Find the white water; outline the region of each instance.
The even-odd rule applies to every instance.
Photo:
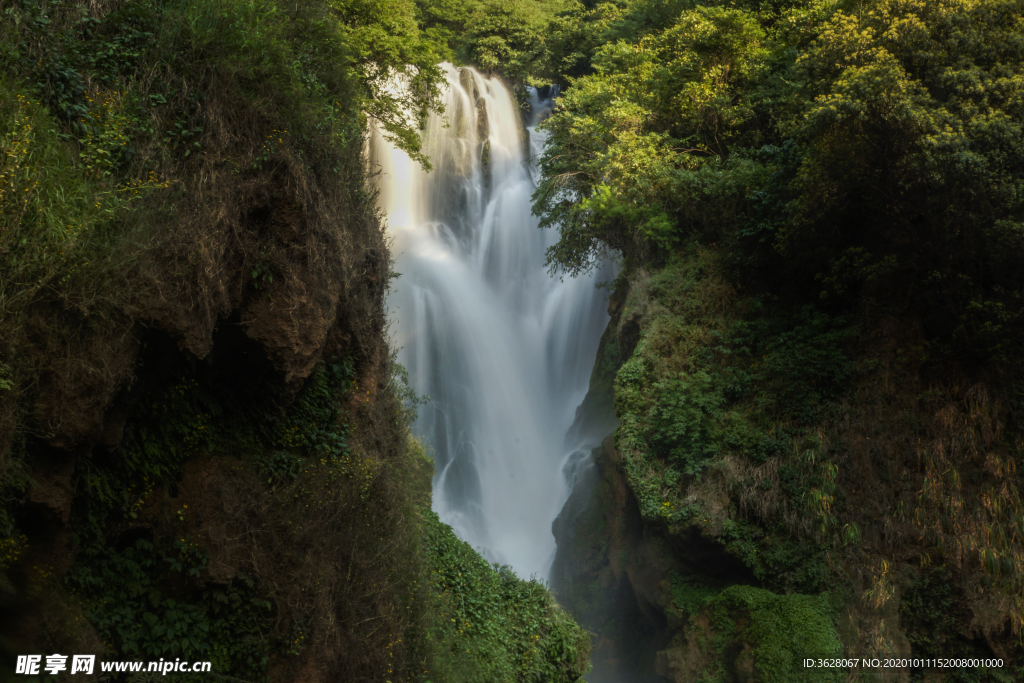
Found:
[[[579,444],[566,443],[565,435],[586,392],[600,334],[607,323],[604,299],[590,278],[552,279],[544,265],[544,251],[558,235],[539,230],[529,208],[536,172],[530,159],[539,153],[543,134],[529,128],[530,154],[524,154],[521,117],[511,95],[498,79],[486,79],[472,69],[444,65],[448,80],[444,118],[432,114],[424,131],[424,149],[435,169],[428,173],[376,133],[371,138],[370,157],[381,168],[379,204],[386,214],[400,276],[388,303],[397,324],[396,341],[415,390],[430,397],[414,429],[427,440],[435,453],[434,510],[463,538],[493,561],[511,565],[519,575],[547,579],[556,546],[550,527],[570,492],[561,467]]]

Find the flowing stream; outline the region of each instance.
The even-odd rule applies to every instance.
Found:
[[[435,169],[428,173],[375,132],[370,142],[370,159],[379,166],[379,204],[385,213],[400,276],[389,299],[390,314],[396,322],[396,342],[415,391],[430,397],[413,428],[433,449],[435,461],[434,508],[444,522],[492,561],[511,565],[519,575],[547,580],[556,547],[550,526],[568,496],[570,483],[562,471],[569,455],[582,445],[565,435],[586,392],[601,332],[607,323],[604,297],[590,278],[560,279],[547,274],[543,253],[558,235],[539,230],[529,208],[537,174],[533,161],[543,145],[543,134],[524,124],[510,91],[497,79],[487,79],[474,70],[446,65],[445,116],[430,115],[424,134],[424,149]],[[534,118],[546,106],[532,94]]]

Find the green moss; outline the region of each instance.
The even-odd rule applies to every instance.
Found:
[[[831,507],[820,501],[834,501],[834,469],[810,430],[828,420],[852,370],[848,352],[854,331],[847,321],[808,307],[788,312],[770,299],[740,298],[723,277],[719,257],[712,251],[693,247],[635,286],[626,303],[641,311],[642,335],[631,358],[622,365],[615,379],[615,401],[621,424],[616,436],[623,457],[623,468],[645,519],[665,527],[671,533],[682,533],[692,525],[709,529],[714,515],[703,498],[689,496],[689,487],[709,475],[728,481],[736,458],[753,467],[774,458],[778,461],[779,490],[771,479],[729,482],[729,486],[750,487],[787,501],[799,514],[830,533],[835,522]],[[821,544],[768,521],[748,518],[734,507],[725,519],[716,518],[714,536],[766,586],[783,591],[817,592],[826,588],[828,573]]]
[[[804,681],[819,683],[844,680],[842,675],[804,669],[800,660],[806,657],[834,657],[842,654],[842,646],[835,623],[834,611],[828,594],[812,595],[796,594],[778,595],[766,590],[748,586],[729,586],[710,601],[708,609],[720,639],[717,649],[721,652],[726,643],[737,640],[750,645],[757,681],[765,683],[796,683]]]
[[[713,599],[720,591],[722,586],[708,577],[684,575],[678,572],[674,571],[670,573],[672,606],[679,611],[686,615],[692,615],[696,614]]]

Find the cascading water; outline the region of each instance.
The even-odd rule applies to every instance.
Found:
[[[538,229],[529,207],[535,180],[532,158],[540,151],[542,133],[522,126],[520,114],[508,89],[497,79],[487,79],[474,70],[446,65],[445,117],[431,115],[424,131],[424,149],[435,169],[428,173],[376,133],[371,138],[370,158],[380,167],[380,206],[386,214],[400,276],[388,304],[397,323],[397,344],[415,390],[430,397],[415,426],[435,452],[434,508],[444,522],[493,561],[511,565],[520,575],[547,578],[556,547],[550,526],[568,496],[568,483],[561,471],[568,455],[580,445],[564,438],[586,390],[600,334],[607,322],[605,303],[591,278],[553,279],[544,268],[544,251],[557,236]],[[544,107],[533,92],[535,116]]]

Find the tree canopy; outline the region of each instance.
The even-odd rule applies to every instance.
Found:
[[[874,2],[603,2],[557,21],[563,29],[590,36],[589,74],[581,72],[577,53],[549,54],[545,64],[561,66],[570,87],[546,126],[552,137],[542,161],[544,179],[534,198],[543,226],[558,228],[561,240],[547,252],[551,268],[572,273],[586,271],[607,251],[619,252],[630,263],[657,260],[691,239],[732,244],[734,259],[747,278],[792,282],[837,307],[868,295],[922,312],[932,338],[952,355],[1013,361],[1008,349],[1020,344],[1024,326],[1020,266],[1024,250],[1022,186],[1024,99],[1024,3],[1019,0],[878,0]]]

